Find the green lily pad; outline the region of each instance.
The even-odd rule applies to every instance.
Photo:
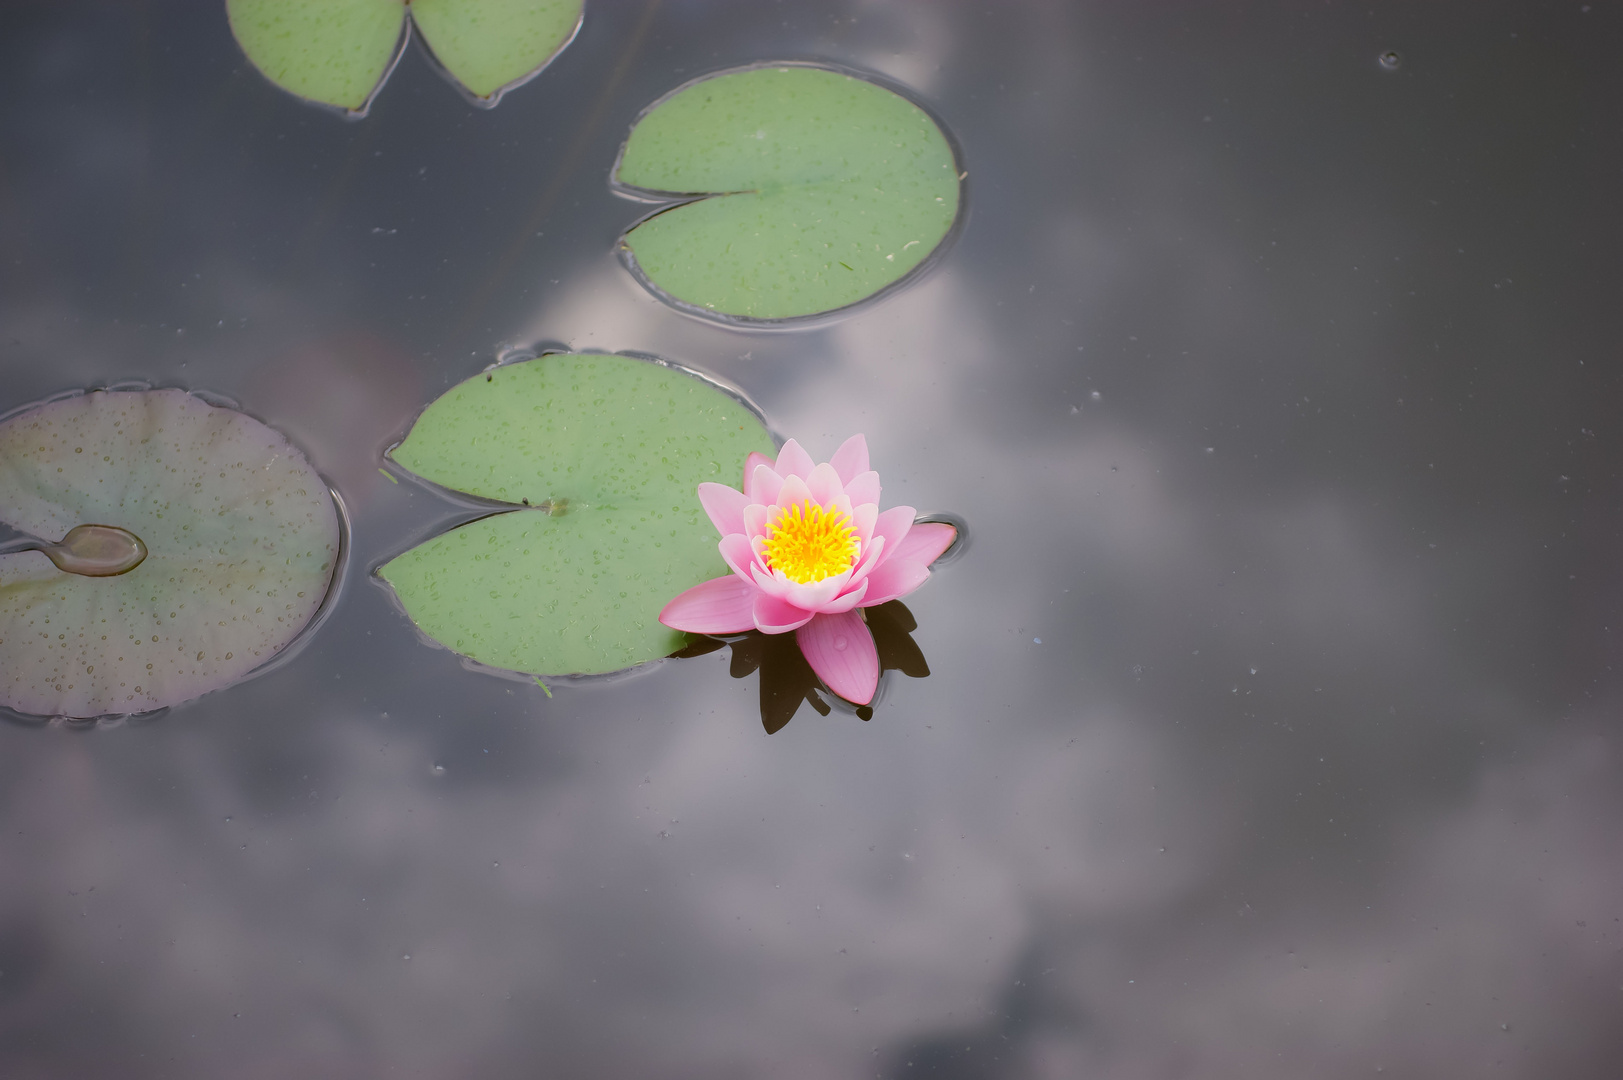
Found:
[[[331,492],[302,454],[279,433],[235,410],[214,406],[180,389],[142,391],[98,391],[50,402],[0,422],[0,519],[29,535],[53,541],[84,524],[113,525],[136,534],[149,551],[144,561],[120,576],[89,577],[59,569],[39,550],[0,554],[0,704],[28,714],[79,717],[151,711],[236,682],[283,650],[313,618],[329,589],[340,548],[340,522]]]
[[[702,481],[734,482],[749,452],[773,453],[774,443],[758,416],[733,396],[679,369],[640,359],[612,355],[555,354],[492,369],[454,387],[426,409],[390,457],[404,469],[446,488],[523,507],[482,518],[442,534],[386,563],[379,571],[418,628],[439,643],[482,664],[537,675],[595,674],[616,671],[667,655],[682,646],[685,637],[657,622],[663,604],[693,585],[728,572],[717,550],[716,533],[694,493]]]
[[[232,32],[252,63],[273,82],[297,96],[363,116],[402,52],[412,22],[441,67],[478,105],[494,105],[505,91],[535,76],[571,40],[581,21],[583,0],[225,0]]]
[[[231,29],[243,51],[258,70],[277,85],[301,98],[337,107],[362,116],[401,53],[406,39],[406,9],[401,0],[227,0],[226,7]]]
[[[688,311],[749,321],[773,321],[824,313],[857,303],[895,284],[924,263],[950,233],[960,209],[960,173],[951,144],[935,121],[919,106],[882,86],[841,72],[804,65],[773,65],[726,72],[687,84],[649,107],[637,120],[614,168],[613,181],[634,198],[695,198],[657,213],[635,226],[621,239],[627,263],[648,288]]]
[[[502,94],[538,74],[572,39],[582,20],[582,0],[411,0],[411,18],[439,63],[480,105],[494,105]]]

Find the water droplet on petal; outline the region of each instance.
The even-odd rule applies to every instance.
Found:
[[[836,636],[833,642],[833,647],[838,651],[844,651],[848,646],[848,639],[842,635]]]

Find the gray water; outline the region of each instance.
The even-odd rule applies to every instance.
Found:
[[[353,519],[349,571],[328,619],[297,655],[262,676],[150,719],[94,729],[0,722],[0,1074],[9,1077],[707,1077],[839,1078],[1614,1077],[1623,1073],[1623,771],[1618,724],[1623,613],[1618,273],[1622,15],[1601,4],[1192,5],[592,1],[578,40],[542,75],[488,112],[473,109],[411,49],[363,122],[349,124],[283,95],[246,65],[216,3],[11,4],[0,19],[0,412],[61,390],[134,378],[215,392],[292,435],[343,495]],[[468,511],[380,473],[380,455],[425,403],[515,346],[649,351],[733,382],[818,456],[865,431],[891,503],[962,515],[973,542],[909,601],[928,678],[890,674],[871,720],[804,708],[775,735],[763,731],[756,676],[729,678],[729,649],[602,683],[540,687],[470,670],[420,638],[368,571]],[[952,129],[969,171],[967,226],[934,273],[883,302],[803,332],[737,331],[684,316],[644,293],[614,259],[615,238],[644,211],[610,193],[607,169],[639,109],[696,74],[765,59],[814,59],[874,72],[908,87]]]

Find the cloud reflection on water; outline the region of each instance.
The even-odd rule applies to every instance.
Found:
[[[1481,135],[1520,140],[1516,109],[1438,102],[1449,78],[1527,89],[1494,13],[1403,23],[1406,83],[1335,82],[1370,75],[1364,11],[1251,24],[1238,14],[1011,5],[992,34],[973,6],[796,8],[665,5],[654,47],[609,111],[622,118],[696,71],[801,48],[915,81],[956,130],[972,167],[970,226],[938,273],[860,315],[808,333],[741,335],[674,316],[623,275],[608,247],[629,216],[602,183],[621,129],[608,132],[485,317],[463,337],[444,329],[571,136],[569,108],[463,116],[428,74],[416,128],[327,129],[249,96],[238,142],[214,128],[133,136],[138,99],[113,85],[61,104],[62,72],[118,50],[63,25],[49,33],[50,83],[4,121],[29,152],[4,161],[26,291],[0,294],[0,363],[20,400],[107,375],[146,374],[232,393],[255,411],[254,365],[358,324],[410,350],[423,398],[488,361],[502,342],[646,350],[729,377],[814,453],[864,430],[895,502],[963,514],[975,545],[910,599],[931,678],[893,679],[874,722],[809,713],[766,739],[752,680],[733,681],[721,651],[607,685],[531,687],[475,674],[421,641],[375,590],[354,587],[298,662],[149,724],[91,733],[0,727],[0,1057],[7,1075],[376,1076],[554,1075],[852,1077],[919,1072],[961,1077],[1415,1075],[1611,1076],[1617,1060],[1620,781],[1605,651],[1555,595],[1566,532],[1607,535],[1605,442],[1584,475],[1563,456],[1611,399],[1546,362],[1572,321],[1554,296],[1605,278],[1570,250],[1543,298],[1513,299],[1486,280],[1517,256],[1508,205],[1483,193]],[[174,191],[145,209],[168,224],[138,330],[118,323],[120,278],[71,224],[86,204],[117,225],[124,178],[175,159]],[[314,361],[308,394],[277,399],[274,418],[343,457],[405,407],[394,383],[344,432]],[[408,491],[375,478],[354,523],[359,566],[438,525]],[[577,43],[525,98],[567,93],[637,16],[598,5]],[[1612,548],[1587,540],[1583,595],[1617,596]],[[303,264],[270,240],[303,229],[316,207],[329,215]],[[1551,463],[1583,478],[1570,495],[1522,482]],[[178,57],[230,41],[163,23]],[[223,74],[177,63],[171,78],[217,91]],[[1458,265],[1439,256],[1480,240],[1502,254]],[[1532,373],[1498,341],[1541,343]],[[331,194],[340,161],[365,201]],[[1413,114],[1423,141],[1376,108]],[[1502,43],[1471,59],[1476,27]]]

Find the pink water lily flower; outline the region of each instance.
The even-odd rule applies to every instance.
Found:
[[[906,505],[879,511],[880,480],[870,468],[867,443],[861,434],[849,438],[827,463],[817,464],[793,438],[784,444],[776,461],[752,452],[745,464],[742,492],[717,482],[698,485],[699,500],[722,536],[718,549],[733,573],[695,586],[670,601],[659,615],[660,622],[675,629],[702,634],[731,634],[757,629],[770,635],[795,630],[799,647],[815,672],[831,690],[857,705],[872,701],[881,669],[873,637],[859,609],[878,605],[912,592],[930,576],[929,565],[953,543],[957,530],[947,523],[915,522],[915,509]]]

